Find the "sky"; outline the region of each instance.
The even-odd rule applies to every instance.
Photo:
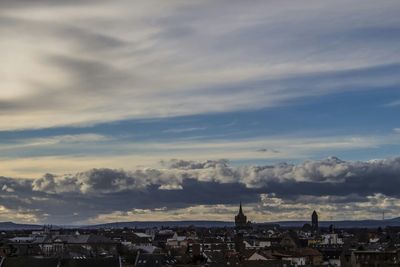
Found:
[[[90,224],[119,221],[180,220],[233,220],[240,200],[249,219],[256,222],[284,220],[308,220],[313,210],[317,210],[322,220],[381,218],[383,211],[389,219],[400,215],[400,162],[400,2],[396,0],[373,1],[369,0],[227,1],[35,0],[1,0],[0,5],[0,166],[0,220],[25,223]]]

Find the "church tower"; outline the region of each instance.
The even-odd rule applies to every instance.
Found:
[[[240,203],[239,211],[237,215],[236,217],[235,215],[235,226],[238,228],[243,228],[247,226],[247,218],[244,214],[242,208],[242,203]]]
[[[316,211],[314,210],[311,217],[312,226],[312,230],[314,231],[318,231],[319,230],[318,219],[318,215]]]

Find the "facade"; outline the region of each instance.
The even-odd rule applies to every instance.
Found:
[[[400,251],[398,250],[395,250],[391,251],[356,251],[352,253],[354,253],[355,263],[353,263],[353,266],[360,267],[379,266],[386,267],[399,266],[400,264]]]

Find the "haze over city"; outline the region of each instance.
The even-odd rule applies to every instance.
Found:
[[[164,221],[197,220],[231,221],[241,201],[249,219],[255,222],[269,222],[291,220],[308,220],[313,210],[318,210],[320,220],[352,220],[389,218],[400,217],[400,2],[363,0],[342,1],[181,1],[1,0],[0,8],[0,221],[41,224],[82,225],[122,221]]]

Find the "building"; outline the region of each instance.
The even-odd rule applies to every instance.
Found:
[[[54,258],[32,257],[9,257],[4,259],[0,259],[0,266],[3,267],[57,267],[119,267],[121,266],[119,257],[101,258],[90,258],[68,259]]]
[[[247,226],[247,218],[244,214],[242,209],[242,205],[240,202],[240,206],[239,211],[237,216],[235,216],[235,226],[238,228],[243,228]]]
[[[360,267],[379,266],[386,267],[399,266],[400,264],[400,250],[386,251],[370,251],[366,250],[368,251],[353,251],[354,255],[355,263],[353,263],[353,266]]]
[[[318,215],[316,211],[314,210],[312,214],[311,219],[312,224],[311,224],[313,232],[314,230],[315,232],[319,230],[318,219]]]

